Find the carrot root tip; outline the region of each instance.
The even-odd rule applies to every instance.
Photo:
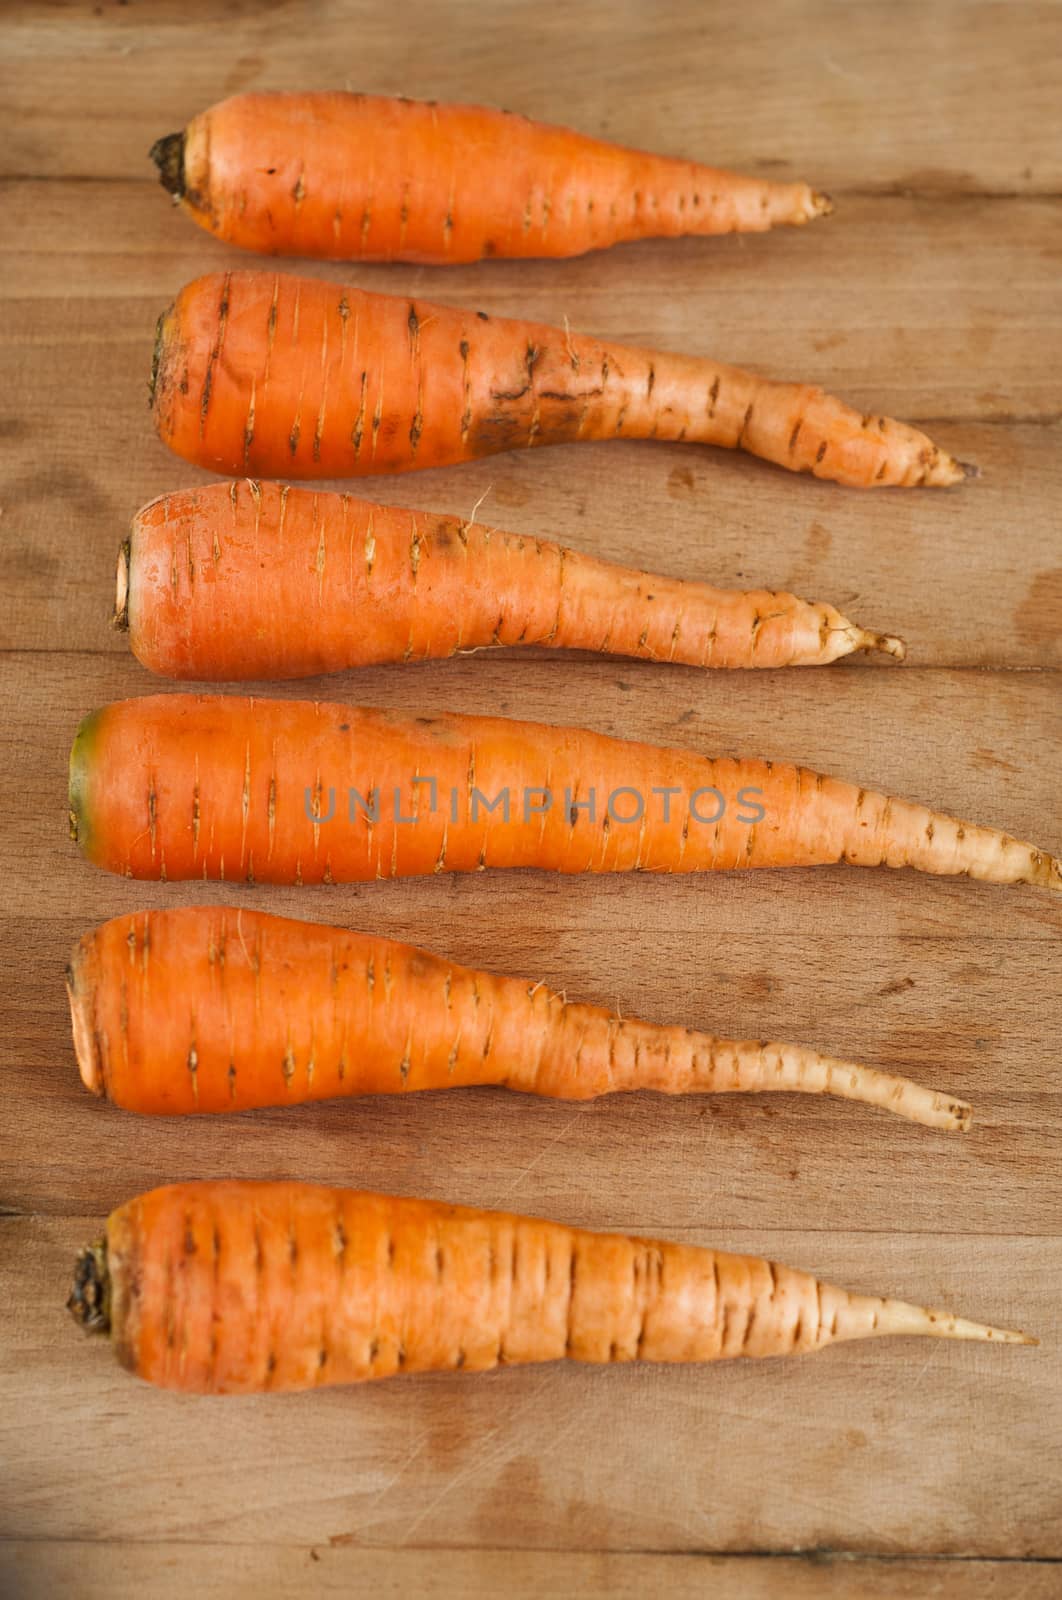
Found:
[[[177,200],[184,194],[184,167],[185,133],[181,131],[159,139],[152,145],[149,155],[158,168],[160,183]]]
[[[826,217],[834,213],[835,205],[830,195],[814,190],[811,197],[812,210],[810,215]]]
[[[1038,1338],[1020,1330],[1006,1329],[971,1322],[962,1318],[954,1318],[950,1327],[942,1336],[979,1342],[988,1342],[1035,1347],[1040,1343]]]
[[[925,1336],[956,1340],[1028,1346],[1038,1345],[1038,1339],[1021,1331],[1002,1328],[970,1320],[940,1309],[932,1309],[889,1299],[876,1307],[877,1320],[873,1331],[888,1335]]]
[[[928,472],[918,479],[919,484],[927,484],[932,487],[950,487],[964,483],[966,480],[980,477],[982,469],[971,463],[962,462],[944,451],[939,451]]]
[[[899,662],[903,662],[906,658],[907,652],[906,642],[900,637],[887,634],[879,634],[870,636],[869,648],[885,653]]]
[[[117,561],[115,608],[111,625],[118,631],[128,631],[129,625],[128,607],[131,552],[131,541],[127,539],[120,545]]]
[[[107,1260],[107,1243],[104,1237],[80,1251],[76,1262],[73,1288],[67,1300],[67,1307],[76,1322],[88,1332],[109,1334],[111,1323],[111,1286]]]

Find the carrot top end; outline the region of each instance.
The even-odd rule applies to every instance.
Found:
[[[185,135],[183,130],[159,139],[151,147],[149,155],[158,169],[160,183],[176,200],[183,195],[185,178],[184,173]]]
[[[129,632],[129,598],[131,551],[131,539],[126,539],[120,546],[117,559],[115,604],[112,625],[117,631]]]
[[[66,1304],[75,1321],[88,1332],[109,1334],[111,1323],[111,1285],[107,1259],[107,1242],[105,1236],[79,1252],[75,1267],[74,1284]]]
[[[84,717],[75,734],[70,754],[68,796],[70,838],[87,852],[89,835],[88,814],[88,795],[90,775],[95,753],[95,741],[103,714],[103,710],[97,710]]]
[[[75,1053],[82,1082],[91,1093],[101,1097],[105,1092],[100,1053],[91,1018],[91,984],[88,994],[82,981],[83,945],[78,945],[66,970],[66,988],[70,1010],[72,1033]]]

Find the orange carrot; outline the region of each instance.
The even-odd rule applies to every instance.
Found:
[[[903,641],[862,629],[825,604],[810,604],[786,593],[729,591],[618,567],[552,543],[448,517],[381,506],[339,495],[247,480],[163,495],[140,510],[119,553],[115,618],[142,664],[156,672],[183,679],[224,680],[310,676],[373,663],[417,660],[521,643],[588,650],[709,667],[767,667],[825,664],[857,650],[881,650],[903,660]]]
[[[223,1112],[357,1095],[488,1085],[579,1101],[622,1090],[653,1090],[669,1094],[780,1091],[828,1094],[883,1107],[920,1124],[947,1130],[967,1129],[971,1110],[962,1102],[889,1074],[793,1045],[717,1038],[682,1027],[661,1027],[568,1001],[538,982],[470,970],[424,950],[386,939],[229,907],[206,906],[129,914],[112,920],[80,938],[68,969],[68,989],[78,1066],[85,1086],[127,1110],[151,1114]]]
[[[84,719],[73,745],[70,773],[70,826],[89,860],[138,879],[211,878],[293,884],[325,883],[501,867],[536,867],[570,873],[634,870],[662,872],[826,864],[909,866],[934,874],[960,874],[995,882],[1024,882],[1062,891],[1062,862],[1006,835],[796,767],[749,759],[717,758],[616,740],[585,730],[454,714],[424,717],[338,704],[169,693],[115,703]]]
[[[401,260],[446,264],[498,257],[569,257],[627,240],[764,231],[778,224],[800,224],[833,210],[830,200],[802,183],[777,183],[622,147],[506,112],[482,107],[337,92],[252,93],[231,97],[196,116],[182,132],[159,140],[150,151],[163,184],[195,222],[222,240],[264,253],[346,260]]]
[[[547,1221],[420,1200],[286,1182],[177,1183],[130,1200],[109,1216],[105,1237],[80,1254],[68,1306],[77,1321],[92,1331],[108,1332],[120,1363],[150,1383],[190,1393],[248,1393],[305,1389],[421,1371],[469,1371],[566,1358],[586,1362],[701,1362],[737,1356],[765,1357],[814,1351],[847,1340],[897,1334],[1032,1345],[1036,1339],[898,1301],[852,1293],[766,1260],[670,1242],[579,1230]]]
[[[736,447],[795,471],[856,486],[953,485],[970,472],[915,428],[872,413],[862,414],[813,386],[774,382],[705,358],[624,347],[541,325],[268,272],[242,271],[205,276],[186,286],[159,323],[151,383],[156,423],[162,439],[187,460],[223,473],[268,477],[335,478],[440,466],[507,450],[567,441],[646,438]]]

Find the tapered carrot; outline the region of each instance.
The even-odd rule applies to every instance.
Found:
[[[455,714],[424,717],[324,702],[274,701],[212,695],[170,694],[117,702],[84,719],[73,745],[70,772],[70,829],[89,859],[102,867],[142,879],[212,878],[280,883],[325,883],[501,867],[536,867],[570,873],[634,870],[663,872],[826,864],[884,865],[1062,890],[1062,864],[1030,845],[913,804],[791,766],[750,759],[719,759],[616,740],[586,730]]]
[[[872,413],[862,414],[813,386],[772,381],[706,358],[625,347],[551,327],[269,272],[239,271],[205,276],[186,286],[159,322],[151,379],[158,433],[180,456],[217,472],[266,477],[335,478],[440,466],[508,450],[568,441],[645,438],[736,447],[789,469],[856,486],[947,485],[960,481],[968,471],[915,428]]]
[[[730,1357],[765,1357],[814,1351],[847,1340],[896,1334],[1035,1345],[1033,1338],[890,1299],[851,1293],[770,1261],[682,1244],[580,1230],[537,1219],[419,1200],[285,1182],[200,1182],[157,1189],[122,1205],[109,1216],[105,1237],[80,1255],[68,1307],[83,1327],[109,1334],[120,1363],[150,1383],[191,1393],[243,1393],[305,1389],[428,1370],[469,1371],[566,1358],[586,1362],[701,1362]]]
[[[567,257],[633,239],[764,231],[778,224],[800,224],[833,210],[829,199],[802,182],[780,183],[634,150],[506,112],[482,107],[339,92],[273,93],[234,95],[194,117],[183,131],[159,140],[151,150],[163,184],[195,222],[221,239],[258,252],[346,260],[401,260],[446,264],[498,257]]]
[[[784,593],[726,591],[615,566],[554,544],[449,517],[375,505],[346,496],[246,480],[163,495],[139,511],[119,554],[115,621],[128,630],[133,651],[150,670],[177,678],[223,680],[307,676],[375,663],[437,658],[495,646],[526,644],[590,650],[700,666],[759,667],[824,664],[863,648],[904,658],[903,641],[856,626],[826,604],[811,604]]]
[[[541,983],[467,969],[422,949],[379,937],[232,908],[207,906],[126,914],[82,936],[67,972],[75,1048],[86,1087],[131,1111],[166,1114],[234,1111],[339,1097],[495,1084],[554,1098],[583,1100],[618,1091],[648,1089],[670,1094],[780,1090],[829,1094],[882,1107],[929,1127],[966,1130],[971,1110],[962,1102],[891,1075],[794,1045],[717,1038],[685,1028],[653,1026],[591,1005],[570,1003]]]

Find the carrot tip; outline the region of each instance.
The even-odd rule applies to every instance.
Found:
[[[868,647],[882,652],[901,662],[906,659],[907,651],[907,644],[901,637],[885,634],[869,635],[870,641]]]
[[[970,1320],[947,1311],[890,1300],[877,1308],[874,1331],[885,1334],[926,1336],[955,1340],[1034,1346],[1039,1343],[1038,1339],[1021,1331],[1001,1328]]]
[[[919,484],[926,484],[931,487],[950,487],[981,475],[980,468],[973,464],[960,461],[944,451],[937,451],[927,473],[919,478]]]
[[[946,1107],[947,1114],[950,1119],[948,1125],[951,1130],[966,1133],[970,1130],[973,1114],[972,1107],[968,1104],[957,1100],[948,1103]]]
[[[811,216],[828,216],[834,213],[835,205],[830,195],[817,191],[813,191],[811,197]]]
[[[1019,1330],[1005,1329],[975,1322],[968,1319],[930,1311],[928,1317],[933,1326],[929,1331],[942,1333],[944,1337],[975,1341],[1034,1346],[1039,1344],[1038,1339]],[[942,1327],[936,1327],[937,1323],[943,1323]]]
[[[1004,1329],[970,1322],[965,1319],[955,1318],[950,1327],[943,1331],[944,1337],[981,1342],[988,1342],[1013,1345],[1038,1346],[1040,1341],[1036,1337],[1017,1330]]]
[[[1042,874],[1033,880],[1054,892],[1062,892],[1062,859],[1051,857],[1044,857],[1042,864]]]

